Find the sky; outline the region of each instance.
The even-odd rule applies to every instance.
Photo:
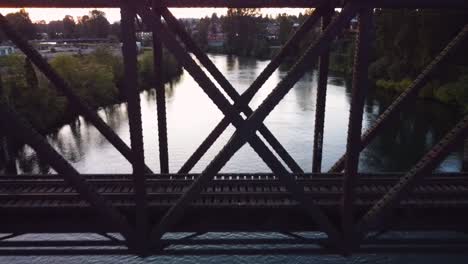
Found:
[[[70,15],[74,17],[82,16],[89,13],[93,9],[87,9],[77,8],[73,9],[67,8],[51,8],[47,9],[39,8],[28,8],[27,11],[29,12],[31,20],[34,22],[44,20],[47,22],[54,20],[62,20],[65,15]],[[176,17],[181,18],[199,18],[207,16],[211,16],[212,13],[225,14],[227,10],[226,8],[179,8],[177,9],[171,9]],[[262,13],[265,14],[276,15],[282,13],[287,13],[292,15],[296,15],[305,10],[303,9],[285,8],[281,9],[275,8],[269,9],[261,9]],[[98,10],[104,11],[108,19],[111,23],[120,20],[120,9],[102,8]],[[0,12],[4,15],[13,12],[17,12],[20,8],[0,8]]]

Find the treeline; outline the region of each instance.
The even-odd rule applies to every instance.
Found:
[[[104,12],[97,10],[92,10],[87,14],[77,18],[77,19],[67,14],[62,20],[51,21],[47,23],[44,21],[40,21],[33,23],[25,9],[20,9],[18,12],[10,13],[5,16],[12,26],[25,38],[29,40],[36,39],[41,39],[45,37],[50,39],[65,38],[111,38],[120,39],[120,23],[116,22],[112,24],[108,21]],[[0,34],[0,42],[6,40],[4,36]]]
[[[375,10],[376,33],[374,53],[374,59],[369,70],[370,76],[379,88],[400,92],[407,88],[416,77],[459,32],[468,22],[468,10],[435,10],[425,9],[423,10]],[[430,83],[422,90],[421,97],[435,99],[445,103],[457,105],[468,110],[468,43],[466,39],[462,44],[443,64],[432,77]]]
[[[279,46],[285,43],[293,30],[305,20],[310,10],[303,14],[302,13],[297,16],[282,14],[275,17],[269,16],[263,16],[258,8],[229,8],[226,15],[218,17],[217,13],[209,17],[201,18],[193,31],[193,37],[201,47],[207,51],[213,51],[242,56],[251,56],[259,58],[269,58],[271,55],[271,46]],[[219,33],[225,34],[224,43],[222,47],[209,47],[209,36],[214,35]]]
[[[0,58],[0,68],[2,72],[3,95],[12,106],[25,117],[39,130],[44,133],[48,132],[52,129],[76,118],[76,110],[72,108],[65,97],[41,74],[35,68],[27,58],[21,55],[13,55]],[[52,66],[67,82],[76,94],[92,107],[97,108],[121,102],[125,99],[122,95],[123,65],[121,57],[112,54],[104,49],[97,49],[93,54],[77,56],[61,55],[49,61]],[[154,77],[151,52],[146,52],[139,56],[139,77],[141,90],[152,88],[152,81]],[[173,57],[165,52],[163,62],[165,70],[164,74],[165,82],[175,78],[181,73],[182,69]]]

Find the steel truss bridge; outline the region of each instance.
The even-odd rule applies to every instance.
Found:
[[[468,249],[468,239],[461,235],[428,237],[429,233],[436,231],[466,233],[468,225],[468,174],[437,174],[433,171],[452,149],[466,138],[468,133],[468,115],[463,119],[407,172],[396,174],[363,174],[358,171],[359,154],[386,126],[391,118],[400,113],[405,105],[412,103],[431,75],[447,57],[454,56],[468,35],[468,25],[448,44],[366,132],[361,133],[364,100],[368,85],[367,77],[373,25],[373,8],[435,8],[467,9],[467,0],[352,0],[344,1],[322,0],[173,0],[154,1],[131,0],[0,0],[0,7],[120,7],[125,75],[124,89],[127,100],[132,146],[126,145],[87,104],[74,93],[69,85],[13,27],[0,14],[0,29],[34,64],[69,101],[76,111],[96,127],[102,134],[132,165],[133,173],[129,175],[83,175],[78,172],[23,118],[4,99],[0,99],[0,121],[3,138],[19,140],[32,147],[58,174],[54,175],[15,175],[9,170],[0,177],[0,232],[7,235],[0,238],[0,255],[121,254],[155,255],[206,254],[336,254],[346,255],[369,252],[401,253],[406,252],[438,253],[442,252],[463,253]],[[171,12],[168,7],[277,7],[306,7],[315,9],[247,90],[240,94],[195,43]],[[165,95],[161,75],[163,45],[178,60],[225,116],[179,171],[169,172]],[[356,46],[350,115],[346,152],[327,173],[323,173],[321,164],[330,44],[356,15],[359,21]],[[313,173],[305,173],[265,125],[264,120],[306,71],[312,68],[318,60],[319,75],[313,151]],[[160,168],[156,173],[145,164],[139,91],[137,87],[137,53],[134,21],[138,17],[153,31],[155,63]],[[310,44],[298,61],[256,110],[247,105],[284,59],[315,25],[321,22],[322,31],[319,38]],[[249,144],[274,173],[268,174],[219,174],[220,170],[244,144]],[[193,167],[231,123],[236,129],[234,135],[200,174],[189,174]],[[51,240],[14,239],[29,233],[97,233],[103,239]],[[213,237],[206,235],[215,232],[237,233],[236,238]],[[272,237],[251,237],[260,232],[275,233]],[[393,236],[384,235],[396,231],[407,235]],[[332,18],[334,8],[341,8],[340,14]]]

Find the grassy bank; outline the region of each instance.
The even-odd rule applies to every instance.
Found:
[[[468,74],[466,74],[461,76],[455,81],[443,84],[438,81],[431,81],[422,89],[419,95],[419,98],[424,99],[433,100],[450,105],[458,106],[463,112],[468,112],[468,90],[466,86],[468,82]],[[401,93],[409,87],[413,81],[410,79],[405,79],[398,81],[380,79],[375,82],[377,88],[393,93]]]
[[[7,100],[18,112],[24,116],[42,133],[48,133],[77,117],[77,113],[71,106],[63,95],[58,92],[55,88],[31,63],[28,59],[21,55],[14,55],[0,58],[0,65],[3,87],[3,95]],[[51,65],[70,85],[74,92],[90,106],[95,109],[125,101],[122,95],[123,67],[122,58],[104,49],[98,49],[93,54],[77,56],[60,55],[49,61]],[[154,73],[153,74],[152,52],[145,52],[140,55],[138,68],[140,83],[139,87],[143,90],[152,88]],[[182,69],[172,56],[165,54],[163,61],[165,83],[181,75]]]

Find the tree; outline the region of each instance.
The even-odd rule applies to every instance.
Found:
[[[37,38],[36,37],[36,28],[33,23],[32,23],[28,13],[27,13],[25,9],[20,9],[19,11],[15,13],[11,13],[6,15],[6,18],[8,21],[16,31],[20,33],[23,37],[29,40]]]
[[[89,29],[90,37],[103,38],[107,38],[109,34],[110,30],[110,24],[106,17],[104,12],[97,10],[92,10],[90,13],[90,17],[88,21],[89,25]]]
[[[47,27],[47,31],[48,37],[52,39],[61,38],[63,37],[64,27],[63,21],[59,20],[55,21],[50,21]]]
[[[285,44],[286,42],[289,38],[293,29],[294,22],[293,21],[290,17],[285,14],[281,14],[283,15],[278,16],[277,20],[279,21],[279,33],[278,40],[279,38],[281,44]]]
[[[63,23],[63,34],[65,38],[71,38],[75,37],[76,33],[76,25],[75,21],[73,17],[69,15],[66,15],[62,21]]]
[[[229,8],[224,23],[224,30],[227,35],[227,39],[226,48],[228,52],[240,55],[251,55],[250,53],[256,49],[256,42],[258,38],[259,29],[257,24],[260,11],[258,8]]]
[[[89,23],[90,17],[87,15],[85,15],[81,17],[78,17],[77,27],[76,29],[78,37],[88,37],[89,35]]]
[[[114,22],[110,27],[110,32],[109,34],[119,41],[121,40],[121,26],[120,22]]]
[[[204,49],[206,49],[208,44],[208,38],[207,40],[210,24],[211,22],[209,17],[201,18],[197,26],[197,32],[194,37],[196,41],[199,45],[201,47]]]

